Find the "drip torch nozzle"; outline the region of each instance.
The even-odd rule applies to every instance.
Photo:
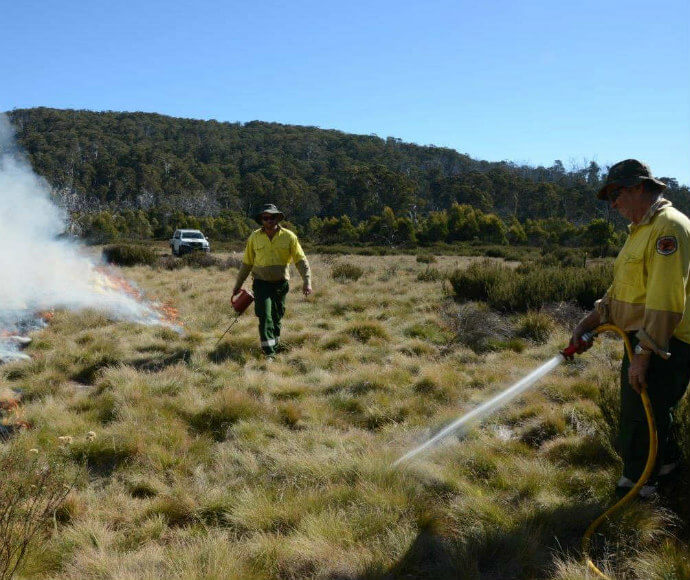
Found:
[[[578,353],[582,343],[584,343],[589,347],[593,341],[596,336],[595,332],[585,332],[582,336],[579,342],[571,344],[559,353],[567,360],[571,360],[574,358],[574,354]]]

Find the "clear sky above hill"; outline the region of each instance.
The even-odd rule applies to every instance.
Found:
[[[450,147],[479,159],[549,165],[556,159],[580,165],[593,159],[603,166],[631,156],[649,161],[655,175],[674,177],[682,184],[690,184],[690,7],[688,0],[565,1],[543,0],[419,0],[281,1],[228,2],[155,0],[103,2],[29,0],[2,4],[0,11],[0,110],[40,106],[100,110],[156,112],[173,116],[243,122],[257,120],[332,128],[355,133],[397,137],[410,142]]]

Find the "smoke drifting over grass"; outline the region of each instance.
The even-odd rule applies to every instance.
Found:
[[[55,308],[79,309],[94,308],[105,311],[114,318],[149,323],[164,323],[164,318],[155,308],[127,293],[124,281],[108,273],[85,254],[78,244],[61,237],[65,229],[66,216],[50,199],[49,185],[33,172],[28,162],[16,145],[13,129],[5,115],[0,115],[0,273],[0,332],[7,336],[28,331],[41,324],[37,313]],[[9,358],[9,353],[16,352],[16,341],[0,340],[0,358]]]

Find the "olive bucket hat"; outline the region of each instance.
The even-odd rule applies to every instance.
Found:
[[[607,199],[611,192],[621,187],[631,187],[643,182],[650,182],[654,184],[659,192],[666,188],[666,184],[652,176],[651,171],[648,165],[636,159],[627,159],[613,165],[609,170],[604,187],[601,188],[596,197],[601,200]]]
[[[274,214],[278,216],[278,221],[283,220],[285,217],[284,213],[278,210],[274,204],[265,204],[260,211],[256,214],[254,218],[256,222],[260,224],[262,223],[261,218],[262,215],[267,213],[270,214]]]

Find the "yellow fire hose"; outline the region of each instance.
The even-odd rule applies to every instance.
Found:
[[[593,562],[588,553],[591,536],[600,524],[632,500],[647,481],[653,471],[656,460],[658,443],[652,407],[646,388],[642,388],[640,394],[646,415],[648,426],[650,446],[645,469],[637,482],[626,495],[591,523],[582,538],[582,549],[588,567],[597,577],[611,580],[609,576],[603,573]],[[598,334],[608,331],[616,332],[623,339],[629,360],[632,361],[633,355],[631,344],[625,332],[615,325],[605,324],[596,328],[594,332]]]

